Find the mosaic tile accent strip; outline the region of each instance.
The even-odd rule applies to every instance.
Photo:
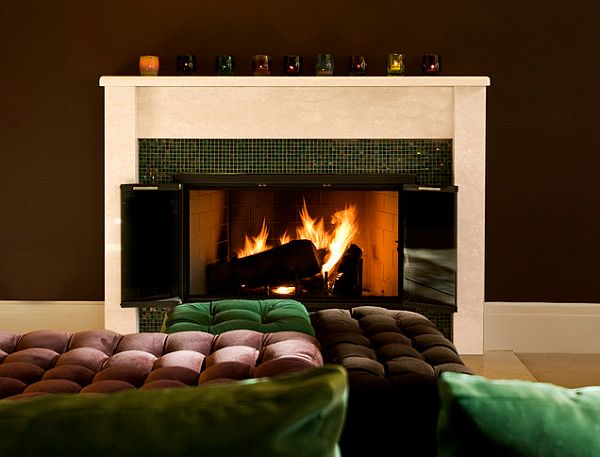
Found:
[[[169,308],[155,307],[143,307],[138,309],[138,317],[139,319],[138,324],[139,328],[139,332],[160,332],[165,315]]]
[[[403,310],[410,311],[421,314],[434,323],[441,332],[448,340],[453,341],[453,311],[447,311],[441,310],[439,311],[426,308],[412,307],[402,307]]]
[[[141,183],[169,183],[175,173],[211,173],[318,174],[415,174],[417,183],[423,185],[449,185],[453,184],[452,139],[238,139],[139,139],[139,170]]]

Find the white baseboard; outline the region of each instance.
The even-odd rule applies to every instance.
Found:
[[[88,301],[22,301],[0,301],[0,331],[6,331],[20,333],[43,329],[63,330],[73,332],[77,331],[104,328],[104,302]]]
[[[510,350],[515,352],[554,353],[600,353],[600,304],[586,303],[541,303],[487,302],[484,308],[484,350]]]

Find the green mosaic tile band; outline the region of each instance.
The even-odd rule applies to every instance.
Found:
[[[139,171],[141,183],[163,183],[172,182],[172,175],[178,173],[247,173],[342,174],[387,174],[406,173],[415,175],[418,185],[453,185],[452,139],[238,139],[139,139]]]
[[[138,309],[138,318],[139,332],[160,332],[164,318],[165,314],[169,311],[169,308],[155,307],[143,307]]]

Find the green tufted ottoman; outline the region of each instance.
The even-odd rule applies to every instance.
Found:
[[[270,333],[284,331],[295,331],[314,336],[314,332],[308,312],[303,304],[295,300],[289,299],[270,299],[262,300],[240,299],[227,299],[208,302],[181,304],[166,314],[161,331],[168,333],[187,331],[201,331],[214,334],[219,334],[227,331],[240,329],[253,330],[264,333]]]

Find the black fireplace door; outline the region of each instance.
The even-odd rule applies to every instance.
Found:
[[[407,185],[404,189],[401,206],[403,214],[404,235],[403,246],[403,300],[406,305],[417,304],[440,305],[456,309],[456,280],[457,276],[456,225],[457,216],[456,199],[458,188],[454,186],[435,187],[412,185]]]
[[[124,184],[120,186],[121,194],[121,307],[159,306],[170,307],[181,303],[182,289],[181,234],[182,225],[181,216],[181,208],[182,188],[181,184]]]

